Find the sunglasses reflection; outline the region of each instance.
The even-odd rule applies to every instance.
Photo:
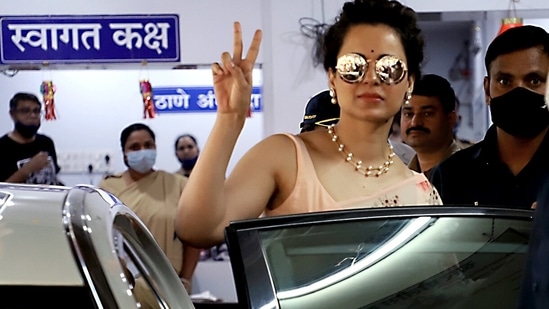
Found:
[[[395,85],[401,82],[405,77],[407,73],[407,67],[404,61],[397,57],[392,55],[385,55],[376,60],[368,59],[363,55],[356,53],[349,53],[338,58],[336,67],[335,67],[339,75],[345,82],[352,83],[359,83],[363,81],[367,71],[370,62],[374,61],[375,74],[380,81],[388,85]]]

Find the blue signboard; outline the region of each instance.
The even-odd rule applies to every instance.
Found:
[[[217,109],[217,105],[213,88],[209,87],[153,87],[153,99],[156,113],[177,113],[200,112],[215,112]],[[251,98],[251,108],[252,112],[262,111],[261,87],[253,87]]]
[[[151,62],[179,62],[180,56],[179,19],[177,15],[112,15],[60,16],[0,16],[0,64],[45,63],[125,63],[146,61]]]

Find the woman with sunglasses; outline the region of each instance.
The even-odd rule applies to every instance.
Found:
[[[252,88],[252,70],[259,51],[261,31],[257,30],[246,56],[242,56],[242,37],[240,24],[234,23],[234,54],[222,53],[221,62],[212,64],[215,92],[218,106],[217,119],[180,201],[176,225],[179,237],[195,245],[206,246],[222,242],[224,238],[224,228],[233,220],[287,214],[351,208],[441,204],[438,194],[423,175],[411,171],[396,157],[388,139],[392,118],[410,98],[414,81],[420,74],[420,64],[423,59],[423,40],[417,24],[415,12],[396,1],[380,0],[356,0],[345,3],[335,23],[327,30],[322,41],[323,64],[328,76],[332,102],[340,105],[341,112],[338,124],[326,130],[318,130],[297,135],[277,134],[269,137],[257,144],[244,155],[226,180],[225,175],[231,154],[246,119]]]

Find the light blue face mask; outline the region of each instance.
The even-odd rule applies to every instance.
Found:
[[[130,168],[140,173],[145,173],[150,171],[154,165],[156,160],[156,149],[141,149],[143,150],[131,151],[126,154],[127,158],[127,162]]]

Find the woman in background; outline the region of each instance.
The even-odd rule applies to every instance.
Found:
[[[192,276],[199,258],[200,250],[183,244],[175,235],[174,221],[179,200],[187,181],[186,177],[163,171],[153,170],[156,158],[155,134],[147,125],[136,123],[128,126],[121,132],[120,141],[125,165],[129,168],[122,173],[107,176],[99,183],[99,187],[115,195],[138,216],[149,229],[176,271],[189,294],[191,293]]]
[[[181,168],[175,172],[183,176],[189,177],[191,172],[195,165],[198,158],[199,152],[197,141],[195,137],[189,134],[183,134],[178,137],[175,142],[175,154],[178,160],[181,164]]]

